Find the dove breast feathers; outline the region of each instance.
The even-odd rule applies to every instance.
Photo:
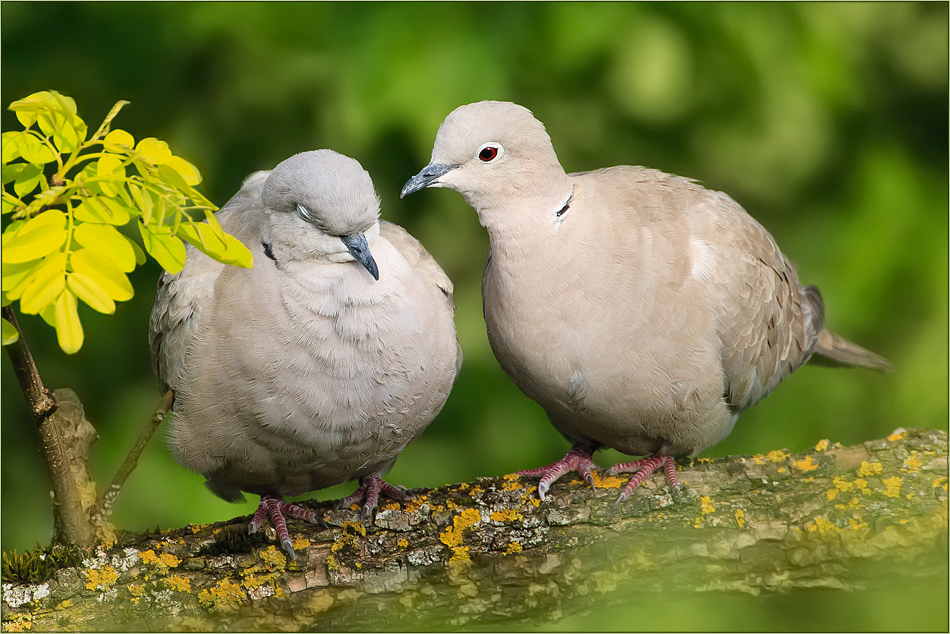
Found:
[[[175,393],[174,415],[169,444],[176,459],[184,466],[205,475],[216,492],[237,490],[287,496],[327,487],[389,467],[403,448],[416,438],[440,410],[457,375],[462,360],[453,325],[452,284],[420,244],[400,227],[380,220],[378,236],[367,235],[381,274],[376,282],[359,265],[310,260],[290,260],[279,267],[261,247],[261,228],[265,214],[260,199],[266,172],[253,175],[217,216],[223,228],[243,242],[254,255],[254,268],[242,269],[217,263],[189,246],[185,268],[179,274],[162,276],[151,324],[151,345],[159,376]]]
[[[739,414],[762,399],[811,355],[821,324],[812,332],[803,316],[803,292],[794,269],[765,230],[727,195],[703,188],[688,179],[641,167],[620,166],[570,175],[574,185],[573,203],[554,234],[520,231],[516,241],[496,235],[483,281],[489,339],[497,358],[519,387],[543,406],[555,427],[573,441],[593,440],[631,454],[697,454],[728,436]],[[511,292],[515,288],[537,289],[532,302]]]

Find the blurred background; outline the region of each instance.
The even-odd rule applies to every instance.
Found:
[[[298,151],[328,147],[358,159],[371,174],[382,201],[383,217],[402,225],[420,239],[456,284],[457,324],[466,362],[441,416],[401,456],[388,480],[411,487],[432,486],[539,466],[560,458],[569,446],[501,371],[488,346],[481,309],[480,284],[488,238],[459,194],[431,189],[400,201],[398,191],[428,160],[436,131],[444,116],[458,105],[484,99],[512,100],[526,106],[545,124],[565,169],[579,171],[619,164],[640,164],[691,177],[736,199],[773,234],[806,282],[822,288],[829,328],[889,358],[899,369],[895,376],[806,366],[764,402],[744,415],[729,438],[704,455],[751,454],[783,447],[800,452],[824,438],[848,444],[885,436],[898,426],[947,427],[948,403],[948,4],[944,3],[496,3],[2,3],[2,106],[38,90],[54,89],[74,98],[85,121],[94,130],[117,99],[131,100],[113,124],[139,137],[158,136],[202,171],[204,193],[221,206],[252,170],[267,169]],[[23,315],[20,320],[47,387],[73,387],[102,436],[94,449],[95,476],[104,487],[161,397],[150,366],[146,327],[160,268],[151,260],[132,275],[137,295],[109,317],[80,308],[87,339],[80,353],[67,357],[41,319]],[[2,548],[24,548],[50,540],[49,481],[24,400],[5,354],[2,369]],[[114,523],[129,530],[209,522],[252,512],[255,502],[235,507],[216,498],[169,457],[161,428],[115,505]],[[339,497],[353,491],[352,484],[316,493],[318,500]],[[12,112],[2,111],[3,130],[19,128]],[[603,466],[622,459],[619,453],[597,455]]]

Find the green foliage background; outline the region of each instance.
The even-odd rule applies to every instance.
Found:
[[[831,329],[888,357],[899,368],[896,375],[805,367],[740,420],[731,436],[705,455],[805,449],[823,437],[849,444],[885,435],[898,426],[948,426],[948,8],[946,3],[673,4],[583,3],[288,3],[2,3],[2,7],[2,106],[38,90],[54,89],[74,98],[84,119],[98,122],[118,99],[129,99],[120,125],[137,137],[159,136],[203,173],[203,193],[222,206],[247,175],[303,150],[328,147],[359,159],[375,180],[385,218],[403,225],[426,245],[456,284],[457,323],[465,357],[464,369],[442,414],[397,463],[389,480],[409,486],[431,486],[547,464],[568,449],[536,405],[518,392],[495,362],[485,337],[479,288],[488,239],[460,195],[435,189],[398,200],[400,186],[427,163],[437,126],[455,106],[482,99],[507,99],[526,105],[545,123],[566,170],[577,171],[618,164],[641,164],[691,177],[733,196],[769,229],[807,282],[821,286]],[[99,483],[108,481],[160,397],[148,358],[147,323],[159,270],[152,260],[133,274],[136,296],[108,317],[80,307],[87,343],[69,358],[57,348],[54,333],[34,316],[20,318],[47,386],[75,388],[102,437],[94,449]],[[51,523],[47,478],[23,397],[5,359],[2,377],[2,547],[22,549],[48,539]],[[251,512],[254,502],[234,507],[217,499],[170,458],[160,439],[155,439],[117,502],[114,521],[125,530],[208,522]],[[337,497],[352,490],[352,484],[319,493],[320,498]],[[12,113],[2,112],[3,130],[16,126]],[[599,462],[610,465],[621,455],[606,451]],[[880,617],[864,627],[883,627]]]

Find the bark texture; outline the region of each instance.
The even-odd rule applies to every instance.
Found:
[[[792,455],[785,451],[679,464],[678,471],[686,493],[675,501],[660,478],[651,478],[620,506],[613,504],[626,478],[597,478],[595,489],[569,475],[554,485],[545,503],[537,499],[536,480],[509,475],[420,491],[410,503],[383,502],[372,522],[360,524],[356,510],[328,510],[330,503],[310,505],[325,514],[329,529],[290,520],[299,563],[289,564],[272,534],[246,536],[247,517],[212,525],[187,527],[149,535],[120,535],[117,545],[100,549],[79,567],[58,571],[54,579],[42,584],[3,584],[3,630],[380,630],[513,628],[582,612],[604,604],[665,591],[761,594],[811,588],[835,589],[842,592],[874,587],[884,576],[946,583],[948,502],[947,435],[943,430],[911,429],[849,448],[820,441],[813,450]]]

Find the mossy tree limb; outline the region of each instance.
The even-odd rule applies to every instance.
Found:
[[[347,630],[511,627],[520,620],[572,614],[602,602],[665,591],[765,593],[818,587],[846,591],[871,587],[886,573],[946,582],[947,498],[947,434],[939,430],[909,430],[849,448],[820,442],[815,450],[792,455],[780,450],[758,456],[696,461],[678,466],[687,491],[677,503],[657,479],[650,479],[623,505],[613,506],[623,478],[598,480],[596,490],[569,476],[554,485],[546,502],[537,501],[536,480],[507,476],[422,491],[411,503],[382,503],[372,523],[359,524],[356,510],[329,510],[330,503],[312,505],[325,513],[330,529],[290,521],[300,565],[290,566],[272,536],[245,536],[247,518],[147,535],[126,535],[80,567],[62,570],[47,584],[4,584],[3,629],[123,629]]]

